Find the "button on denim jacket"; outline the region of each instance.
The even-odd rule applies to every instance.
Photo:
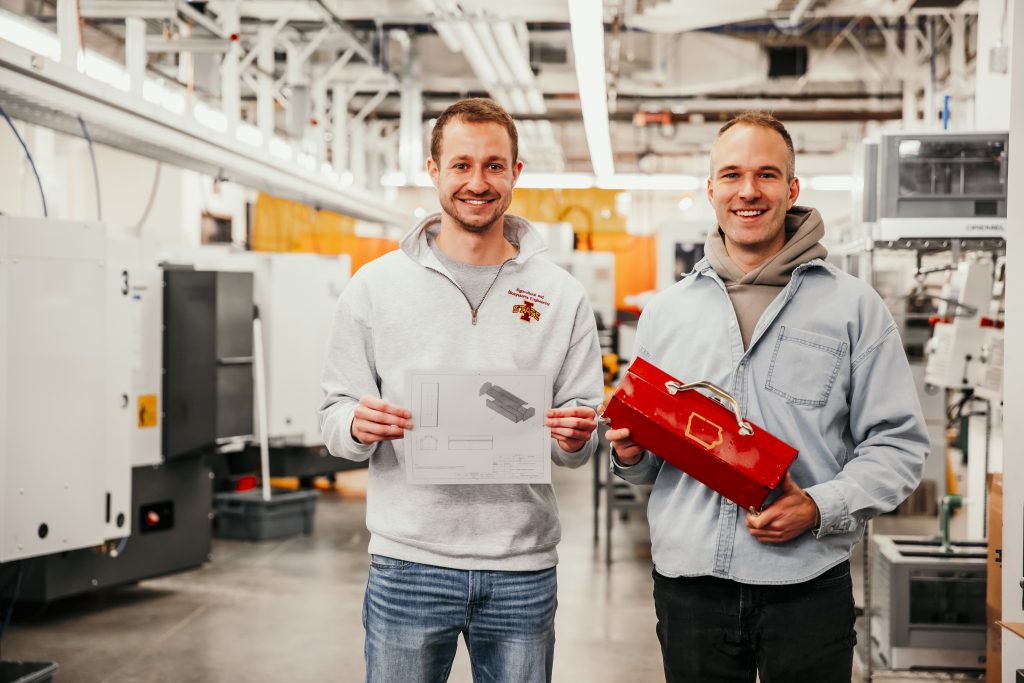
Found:
[[[637,354],[683,382],[707,380],[727,390],[738,400],[745,417],[798,449],[799,455],[789,471],[794,481],[815,500],[821,515],[820,527],[783,544],[762,544],[748,534],[743,510],[648,451],[634,466],[620,467],[613,457],[612,470],[628,482],[654,485],[648,507],[655,568],[667,577],[710,575],[752,584],[787,584],[809,580],[846,559],[869,518],[897,507],[919,484],[929,444],[915,386],[895,323],[881,299],[869,285],[818,258],[796,268],[789,283],[761,315],[748,350],[744,351],[739,325],[723,282],[705,258],[681,281],[656,296],[640,317],[635,344]]]

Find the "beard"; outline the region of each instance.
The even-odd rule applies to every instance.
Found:
[[[497,196],[492,203],[480,208],[485,210],[474,211],[454,196],[447,195],[440,198],[440,202],[444,213],[451,217],[462,229],[475,234],[483,234],[489,231],[494,225],[500,221],[511,202],[511,197],[506,197]]]

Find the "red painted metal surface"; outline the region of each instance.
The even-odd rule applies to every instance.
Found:
[[[603,414],[613,429],[628,428],[633,441],[745,509],[760,510],[766,498],[779,484],[797,455],[797,450],[755,424],[747,422],[754,429],[751,435],[742,435],[735,411],[695,390],[682,391],[672,395],[666,385],[670,383],[683,384],[644,359],[638,358],[632,364],[610,400]]]

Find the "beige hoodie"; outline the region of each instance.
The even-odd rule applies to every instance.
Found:
[[[827,251],[820,241],[824,235],[824,224],[820,213],[814,208],[794,206],[785,215],[786,242],[782,249],[761,265],[748,273],[744,273],[728,255],[721,229],[710,231],[704,248],[715,272],[724,282],[739,323],[744,347],[748,348],[754,330],[763,312],[790,280],[790,276],[796,267],[811,260],[827,256]]]

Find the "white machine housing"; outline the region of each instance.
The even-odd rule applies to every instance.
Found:
[[[1002,238],[1005,234],[1007,195],[1007,164],[1008,132],[883,133],[879,143],[877,170],[865,165],[865,185],[877,182],[877,220],[874,238],[881,241],[920,238]]]
[[[981,358],[982,348],[986,340],[985,328],[981,327],[982,313],[987,311],[992,297],[992,263],[986,257],[972,256],[959,263],[956,270],[949,273],[941,294],[942,302],[938,308],[938,316],[945,319],[934,325],[933,336],[926,345],[927,363],[925,381],[936,387],[960,389],[972,386],[982,369]]]
[[[131,466],[159,465],[163,461],[162,452],[163,404],[162,389],[163,371],[163,271],[147,254],[141,239],[110,228],[108,232],[107,249],[111,275],[116,279],[114,295],[125,310],[117,329],[122,331],[110,346],[117,348],[114,362],[119,373],[127,373],[130,379],[129,410],[131,414],[128,435]]]
[[[298,253],[242,252],[216,247],[204,247],[178,251],[165,255],[169,262],[192,265],[199,270],[241,271],[253,273],[255,302],[262,322],[267,390],[268,436],[272,445],[303,446],[320,446],[322,442],[317,416],[317,407],[323,400],[321,381],[328,338],[338,297],[351,276],[350,256],[345,255],[332,256]],[[254,421],[258,438],[259,419]]]
[[[122,292],[121,269],[111,264],[104,225],[87,223],[0,217],[0,563],[98,545],[109,539],[127,535],[130,531],[131,489],[129,441],[131,376],[121,358],[128,338],[123,322],[130,318],[129,297]]]
[[[609,327],[613,325],[616,319],[615,260],[615,253],[596,251],[572,251],[566,254],[550,255],[551,260],[568,271],[584,286],[593,309],[600,317],[605,326]]]

